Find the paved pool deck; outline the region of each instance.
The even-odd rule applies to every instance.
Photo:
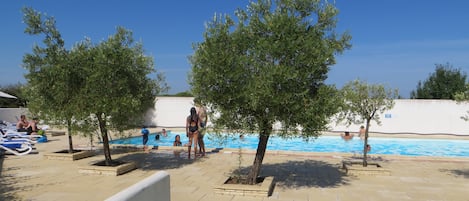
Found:
[[[352,176],[344,174],[339,167],[342,160],[353,154],[327,153],[307,153],[276,151],[267,151],[263,163],[261,175],[274,176],[275,186],[272,195],[268,197],[251,197],[214,194],[213,187],[222,184],[232,170],[237,169],[241,158],[241,168],[251,166],[254,156],[254,151],[244,150],[240,157],[237,150],[223,150],[217,153],[210,153],[205,157],[195,160],[188,160],[186,152],[176,155],[170,150],[165,149],[153,150],[148,154],[141,151],[129,153],[112,154],[113,159],[121,158],[137,162],[139,168],[123,175],[117,176],[87,175],[78,172],[78,166],[85,166],[104,159],[103,154],[75,161],[46,160],[44,154],[68,148],[67,136],[49,136],[49,142],[36,145],[36,153],[23,156],[6,155],[0,158],[0,200],[56,201],[60,200],[75,201],[86,201],[103,200],[153,174],[158,171],[165,171],[170,174],[171,192],[171,200],[176,201],[196,200],[211,201],[256,201],[279,200],[283,201],[304,200],[350,201],[362,200],[366,201],[409,200],[422,201],[426,200],[455,201],[469,201],[469,158],[421,157],[412,157],[381,155],[380,165],[391,171],[391,175],[372,176],[368,175]],[[88,138],[73,137],[75,147],[82,148],[89,146]]]

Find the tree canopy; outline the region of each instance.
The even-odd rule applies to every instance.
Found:
[[[394,99],[398,97],[398,90],[387,88],[383,85],[379,85],[367,84],[366,82],[359,80],[348,82],[341,90],[341,96],[343,99],[341,111],[338,115],[338,122],[344,121],[349,125],[366,123],[365,132],[365,136],[363,152],[364,156],[362,165],[367,166],[367,150],[369,126],[371,121],[375,121],[378,125],[381,124],[380,118],[380,114],[393,108],[394,104]]]
[[[72,126],[72,119],[81,120],[80,112],[83,108],[78,97],[79,89],[83,83],[83,66],[77,65],[77,49],[70,51],[65,48],[65,43],[60,33],[56,27],[54,18],[49,16],[43,15],[39,12],[31,8],[23,7],[24,21],[26,25],[25,33],[31,35],[44,35],[43,43],[44,47],[37,44],[33,45],[33,52],[25,54],[23,61],[23,66],[29,71],[25,76],[28,85],[25,88],[25,93],[28,98],[28,110],[36,116],[39,116],[50,123],[65,122],[67,126],[69,139],[69,152],[73,151],[72,139],[71,136],[73,131]]]
[[[459,92],[454,95],[457,102],[458,101],[460,103],[469,103],[469,83],[465,85],[465,90],[461,92]],[[462,119],[466,121],[469,121],[469,111],[466,111],[466,114],[463,116],[461,116],[461,120]]]
[[[259,173],[268,139],[273,130],[272,125],[276,122],[281,122],[281,136],[300,134],[305,138],[317,136],[321,130],[325,129],[329,118],[336,110],[333,103],[335,88],[324,84],[330,66],[335,64],[335,55],[339,54],[350,47],[351,36],[347,33],[338,34],[334,31],[338,10],[331,4],[317,0],[275,0],[277,1],[261,0],[257,2],[251,2],[246,10],[238,9],[235,14],[236,20],[228,15],[215,15],[212,21],[207,23],[203,41],[194,45],[195,53],[191,58],[192,66],[191,84],[194,96],[221,114],[213,121],[216,127],[247,131],[258,131],[260,138],[255,160],[248,178],[252,184]]]
[[[31,8],[24,8],[26,27],[25,32],[32,35],[44,34],[44,48],[35,44],[32,54],[26,54],[24,58],[24,65],[29,71],[27,77],[31,109],[44,117],[61,122],[65,120],[69,129],[69,137],[71,132],[70,128],[74,125],[86,125],[81,128],[88,130],[95,125],[94,130],[99,130],[103,139],[104,153],[107,166],[112,162],[109,148],[108,137],[108,130],[121,131],[143,125],[144,114],[148,109],[153,108],[156,95],[167,89],[163,75],[154,69],[153,58],[145,55],[143,45],[134,41],[132,36],[132,32],[122,27],[117,28],[116,34],[97,44],[92,44],[89,39],[78,42],[71,50],[67,50],[59,32],[55,26],[55,20],[51,17],[42,18],[41,14]],[[153,74],[156,78],[149,78]]]
[[[459,69],[454,69],[451,64],[447,63],[445,64],[436,64],[435,72],[429,75],[429,77],[423,82],[419,81],[416,90],[411,92],[411,99],[449,99],[454,100],[454,94],[465,91],[464,89],[467,79],[467,74]]]
[[[106,160],[107,164],[111,162],[108,139],[108,131],[113,130],[121,132],[126,129],[134,128],[142,125],[144,114],[148,109],[153,108],[156,95],[165,90],[164,77],[159,73],[154,80],[148,77],[151,73],[155,73],[155,71],[152,58],[144,55],[143,47],[141,43],[135,43],[132,37],[132,32],[118,26],[116,34],[111,36],[106,40],[94,46],[86,52],[81,65],[85,66],[84,74],[86,78],[79,94],[84,106],[83,112],[87,114],[92,114],[97,121],[103,142]]]

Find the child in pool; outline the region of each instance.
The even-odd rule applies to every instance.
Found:
[[[182,142],[180,140],[180,135],[176,135],[175,137],[175,141],[173,142],[173,146],[182,146]]]

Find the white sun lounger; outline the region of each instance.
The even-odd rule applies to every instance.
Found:
[[[7,137],[14,138],[27,138],[29,139],[34,138],[38,138],[42,137],[42,135],[30,134],[32,135],[27,135],[27,132],[20,132],[12,130],[2,130],[2,137],[7,138]]]
[[[0,144],[0,148],[4,150],[9,153],[11,153],[15,155],[20,156],[28,154],[33,150],[32,145],[26,142],[17,142],[5,141],[2,139],[1,138]]]

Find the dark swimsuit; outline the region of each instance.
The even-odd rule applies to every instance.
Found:
[[[189,131],[193,133],[194,132],[198,130],[198,118],[195,120],[193,120],[190,116],[189,119],[190,117],[190,122]]]
[[[29,126],[27,129],[27,135],[31,135],[33,132],[37,132],[38,128],[36,124],[35,126],[35,129],[33,130],[32,126]]]

